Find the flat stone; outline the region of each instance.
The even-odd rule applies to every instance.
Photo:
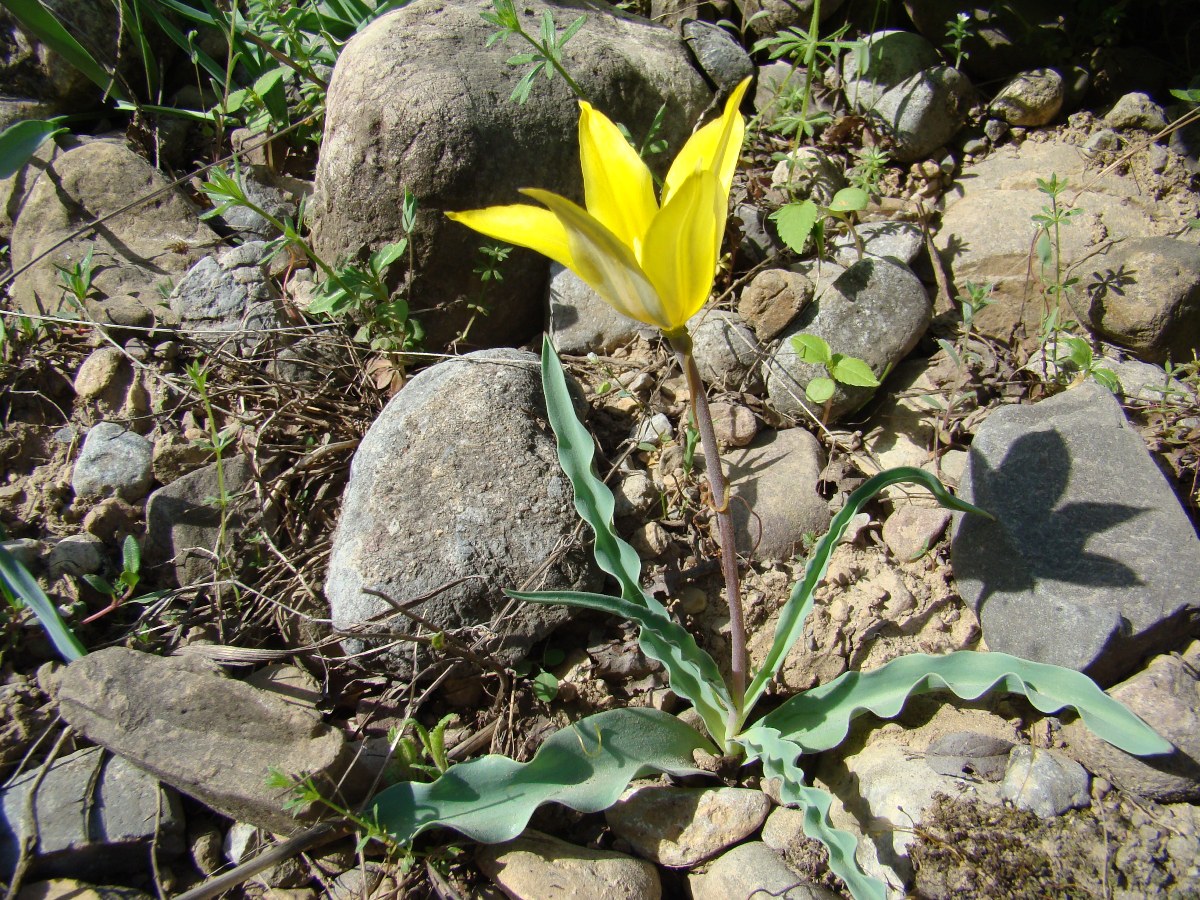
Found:
[[[640,856],[671,868],[687,868],[712,857],[758,830],[765,820],[770,808],[770,800],[760,791],[738,788],[686,788],[653,785],[635,789],[607,810],[605,816],[610,828],[633,847]]]
[[[277,307],[278,295],[266,270],[265,260],[270,252],[269,244],[261,241],[251,241],[205,258],[196,263],[176,285],[169,298],[169,303],[182,328],[197,342],[210,347],[230,344],[244,354],[252,353],[268,340],[272,329],[278,328],[284,323]]]
[[[1141,758],[1127,754],[1095,736],[1078,720],[1069,722],[1062,731],[1069,753],[1091,770],[1127,791],[1161,802],[1195,802],[1200,799],[1200,677],[1197,673],[1200,662],[1200,642],[1193,642],[1183,656],[1167,655],[1156,657],[1141,671],[1108,692],[1176,746],[1176,752],[1163,757]]]
[[[72,474],[72,488],[79,499],[97,499],[114,496],[133,503],[146,496],[152,481],[152,446],[145,438],[112,422],[100,422],[89,429]]]
[[[510,897],[520,900],[548,900],[552,898],[612,898],[616,900],[658,900],[662,892],[659,876],[653,864],[623,854],[578,846],[528,828],[516,840],[494,845],[479,845],[475,858],[482,871]]]
[[[703,874],[691,874],[688,879],[693,900],[730,900],[734,898],[753,900],[780,898],[784,900],[837,900],[839,895],[821,886],[804,883],[804,877],[793,871],[779,855],[762,841],[751,841],[732,848],[711,863]]]
[[[206,663],[185,657],[164,658],[119,647],[98,650],[66,666],[57,674],[55,691],[64,720],[90,740],[124,757],[162,781],[234,819],[250,822],[274,833],[291,833],[325,812],[322,806],[311,804],[292,813],[284,808],[292,792],[266,786],[269,771],[276,768],[293,776],[311,775],[323,791],[333,791],[336,784],[349,795],[367,786],[339,782],[354,754],[339,731],[323,723],[318,712],[296,706],[275,694],[223,677]]]
[[[1200,579],[1200,542],[1171,488],[1110,392],[1098,385],[1087,383],[1031,406],[1005,406],[994,411],[977,430],[959,495],[997,516],[994,522],[977,515],[959,516],[953,542],[953,568],[961,595],[975,608],[989,649],[1081,670],[1107,685],[1130,673],[1146,654],[1171,648],[1199,614],[1194,587]]]
[[[155,778],[120,756],[114,756],[99,747],[91,747],[54,761],[37,789],[36,810],[38,841],[33,873],[98,878],[121,872],[144,871],[152,845],[168,856],[183,852],[184,817],[177,795],[159,786]],[[4,791],[0,800],[0,877],[10,878],[18,859],[20,844],[29,827],[25,820],[26,804],[38,773],[34,769],[20,776]]]
[[[887,258],[910,267],[925,249],[925,237],[920,227],[910,222],[896,221],[858,223],[854,229],[862,243],[865,255]],[[838,234],[831,243],[835,259],[846,267],[858,261],[858,250],[851,234]]]
[[[73,878],[60,878],[23,884],[16,900],[151,900],[151,895],[133,888],[113,885],[95,885],[82,882]]]
[[[889,549],[898,560],[905,562],[914,560],[930,550],[940,538],[950,520],[951,513],[940,506],[935,508],[907,504],[898,507],[884,522],[882,536]]]
[[[790,560],[802,546],[806,536],[821,535],[827,530],[831,516],[826,502],[817,492],[817,482],[826,462],[818,439],[805,429],[796,428],[779,431],[763,431],[746,447],[729,451],[724,457],[731,494],[730,504],[739,552],[766,561]]]
[[[1000,788],[1001,798],[1011,802],[1017,807],[1030,810],[1042,818],[1050,818],[1064,813],[1070,809],[1085,808],[1090,805],[1090,778],[1082,766],[1071,758],[1053,750],[1034,748],[1028,745],[1017,745],[1011,750],[1007,769]]]

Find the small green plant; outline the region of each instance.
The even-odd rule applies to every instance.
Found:
[[[68,296],[69,301],[77,308],[82,308],[85,302],[92,294],[94,290],[93,280],[94,276],[93,264],[94,246],[90,246],[85,256],[70,266],[55,264],[61,286]]]
[[[269,789],[288,792],[290,796],[283,804],[284,809],[300,811],[318,804],[327,808],[343,819],[353,824],[358,833],[356,850],[361,853],[370,843],[375,842],[391,848],[395,845],[386,830],[378,823],[372,814],[360,815],[326,797],[315,783],[312,776],[294,777],[277,768],[270,768],[263,784]],[[413,855],[406,852],[405,857],[411,861]]]
[[[521,677],[529,678],[531,690],[536,698],[542,702],[547,704],[553,701],[558,695],[560,684],[559,680],[549,669],[560,664],[566,656],[561,649],[553,648],[546,648],[543,653],[539,667],[528,661],[519,662],[514,668],[514,673]]]
[[[516,54],[506,61],[511,66],[533,65],[521,78],[509,98],[523,104],[528,101],[535,79],[542,72],[549,81],[556,72],[562,76],[572,91],[581,99],[587,99],[583,90],[564,67],[562,57],[565,46],[578,32],[587,21],[586,15],[580,15],[560,32],[550,11],[543,10],[539,38],[526,31],[512,0],[493,0],[492,10],[479,13],[485,21],[499,29],[487,38],[485,46],[490,47],[499,42],[505,44],[510,36],[517,36],[531,46],[533,50]]]
[[[1074,372],[1073,384],[1077,384],[1089,378],[1116,394],[1121,393],[1121,384],[1116,374],[1110,369],[1099,365],[1091,345],[1087,340],[1075,336],[1059,335],[1053,345],[1056,356],[1056,367],[1059,373],[1064,373],[1064,369]],[[1066,355],[1061,354],[1063,349],[1067,351]]]
[[[1064,262],[1062,258],[1061,228],[1081,212],[1078,208],[1064,206],[1060,198],[1065,191],[1067,182],[1053,173],[1049,179],[1037,179],[1038,190],[1049,198],[1050,202],[1031,218],[1038,229],[1034,247],[1040,267],[1046,304],[1039,341],[1044,345],[1059,332],[1069,328],[1072,323],[1063,320],[1063,307],[1070,304],[1069,292],[1078,281],[1077,277],[1064,278]],[[1053,276],[1047,275],[1052,268]]]
[[[862,148],[854,153],[858,162],[847,172],[851,187],[856,188],[871,196],[879,196],[883,176],[891,159],[890,153],[877,147],[872,146]]]
[[[965,12],[959,12],[954,19],[946,21],[946,35],[947,41],[942,47],[954,55],[954,68],[959,69],[963,60],[968,58],[969,54],[964,48],[964,44],[974,36],[975,32],[974,24],[971,15]]]
[[[450,766],[445,745],[445,730],[457,717],[452,713],[443,717],[432,729],[428,729],[415,719],[406,719],[401,725],[390,728],[387,736],[389,744],[393,749],[393,768],[399,780],[433,780],[446,772]],[[404,734],[410,728],[414,731],[416,740]]]
[[[969,280],[965,282],[966,295],[958,295],[957,299],[961,312],[964,337],[969,337],[973,332],[977,316],[985,309],[993,303],[995,299],[992,295],[995,286],[991,283],[979,284]]]
[[[93,574],[86,574],[82,577],[94,590],[110,598],[109,605],[84,619],[83,623],[88,624],[97,620],[116,610],[123,603],[133,598],[137,587],[141,580],[141,549],[136,539],[131,535],[127,535],[122,546],[122,569],[112,582]]]
[[[791,135],[796,142],[801,134],[811,138],[833,118],[827,111],[812,110],[813,85],[822,67],[831,66],[836,67],[839,55],[846,50],[859,46],[859,42],[842,40],[849,28],[848,23],[824,39],[820,35],[820,0],[814,0],[809,30],[794,25],[754,44],[753,53],[769,50],[769,59],[791,58],[794,72],[804,68],[804,83],[799,90],[788,88],[791,72],[781,87],[780,95],[785,110],[775,118],[771,127],[783,135]]]
[[[455,339],[454,344],[466,341],[475,322],[479,317],[489,315],[491,310],[486,301],[487,288],[490,282],[499,282],[503,280],[502,266],[507,260],[513,248],[507,245],[488,243],[478,247],[481,259],[472,272],[480,277],[480,291],[475,301],[468,301],[467,306],[471,314],[466,324]]]
[[[860,359],[832,352],[828,343],[821,337],[803,332],[791,337],[790,343],[798,358],[803,362],[823,366],[829,375],[813,378],[805,388],[806,395],[811,402],[824,407],[826,419],[838,383],[858,387],[878,387],[880,383],[867,363]]]
[[[827,206],[820,206],[810,199],[786,204],[771,214],[769,218],[775,222],[780,237],[788,248],[802,256],[810,238],[814,241],[819,256],[824,256],[826,227],[825,220],[831,218],[844,223],[852,236],[860,261],[865,253],[861,238],[854,226],[856,215],[869,205],[869,197],[866,191],[858,187],[847,187],[838,191]]]

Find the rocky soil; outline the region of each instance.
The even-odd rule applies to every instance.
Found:
[[[550,732],[588,713],[631,704],[689,715],[625,622],[508,601],[503,589],[602,589],[546,420],[534,353],[547,330],[565,359],[617,501],[617,525],[643,558],[644,582],[720,661],[730,638],[701,455],[689,433],[687,384],[650,329],[619,317],[572,273],[518,249],[484,282],[477,239],[442,212],[518,201],[521,186],[580,195],[575,99],[561,78],[537,81],[527,105],[508,99],[520,76],[472,1],[412,0],[348,42],[331,76],[319,153],[260,136],[163,125],[155,140],[112,114],[95,131],[61,134],[0,185],[0,407],[4,546],[34,574],[89,652],[65,666],[31,613],[10,597],[0,613],[0,878],[12,896],[420,897],[847,897],[798,819],[753,767],[705,780],[643,782],[603,815],[546,807],[517,841],[489,847],[440,831],[407,848],[356,840],[344,817],[392,779],[422,777],[419,733],[441,725],[452,762],[496,752],[527,760]],[[1112,749],[1070,718],[1043,717],[1012,696],[972,703],[924,697],[891,722],[863,717],[844,746],[804,762],[807,774],[835,795],[834,824],[860,835],[859,862],[903,897],[1200,897],[1200,198],[1198,132],[1172,88],[1188,87],[1190,4],[1161,0],[1142,10],[1019,1],[977,14],[963,57],[946,48],[945,25],[965,3],[822,4],[824,33],[846,24],[858,48],[815,70],[814,104],[829,115],[812,140],[795,134],[797,72],[753,45],[782,27],[809,27],[811,3],[749,3],[743,31],[713,25],[738,11],[704,7],[695,22],[669,2],[640,9],[659,24],[603,5],[530,2],[530,16],[588,17],[563,59],[596,106],[643,136],[665,104],[657,170],[743,76],[758,76],[714,301],[690,323],[731,479],[753,663],[767,654],[779,611],[810,550],[852,490],[884,467],[923,466],[997,520],[952,517],[917,490],[892,488],[860,515],[836,552],[804,634],[772,690],[777,699],[913,651],[997,650],[1085,671],[1175,744],[1176,754],[1150,764]],[[319,274],[305,254],[281,247],[271,219],[298,214],[320,258],[358,261],[403,236],[406,191],[419,201],[408,254],[387,277],[425,333],[421,347],[370,344],[370,315],[332,320],[309,312]],[[9,19],[0,34],[22,51],[0,61],[14,96],[0,101],[0,123],[100,105]],[[883,149],[854,237],[831,221],[824,252],[789,250],[769,215],[789,201],[827,203]],[[789,338],[805,332],[868,364],[882,387],[840,386],[826,406],[805,395],[820,368],[801,360]],[[197,170],[232,149],[253,202],[213,215]],[[1034,217],[1070,210],[1048,251]],[[88,260],[93,275],[73,297],[62,275]],[[312,780],[304,802],[275,771]]]

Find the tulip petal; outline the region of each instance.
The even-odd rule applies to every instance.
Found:
[[[717,176],[727,198],[732,185],[733,175],[741,150],[745,127],[739,108],[750,82],[748,77],[734,89],[729,98],[722,116],[695,132],[687,142],[673,162],[664,183],[663,204],[667,203],[682,184],[698,167],[707,169]]]
[[[569,268],[574,268],[575,262],[571,252],[566,231],[559,219],[550,211],[525,204],[514,204],[460,212],[445,212],[446,216],[451,219],[495,239],[535,250]]]
[[[685,324],[707,301],[715,275],[726,215],[726,197],[719,180],[711,171],[700,169],[682,182],[654,221],[647,235],[642,267],[662,298],[667,324],[663,330],[672,330]]]
[[[651,172],[614,123],[586,102],[580,102],[581,114],[579,124],[579,142],[587,211],[604,225],[637,254],[651,221],[658,210]]]
[[[629,247],[597,219],[576,204],[554,193],[536,189],[523,189],[522,193],[546,205],[558,219],[567,239],[573,262],[568,266],[596,291],[604,301],[626,316],[660,328],[673,327],[664,315],[660,299]]]

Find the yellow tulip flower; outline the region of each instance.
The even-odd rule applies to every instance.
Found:
[[[664,183],[661,204],[656,200],[650,171],[613,122],[586,102],[580,102],[579,137],[586,209],[553,192],[530,188],[520,190],[547,208],[521,204],[447,213],[448,217],[493,238],[535,250],[571,269],[608,303],[624,315],[661,329],[669,336],[682,334],[686,323],[704,305],[712,288],[725,226],[729,194],[746,127],[738,109],[750,82],[747,78],[731,93],[722,116],[695,132],[672,163]]]

